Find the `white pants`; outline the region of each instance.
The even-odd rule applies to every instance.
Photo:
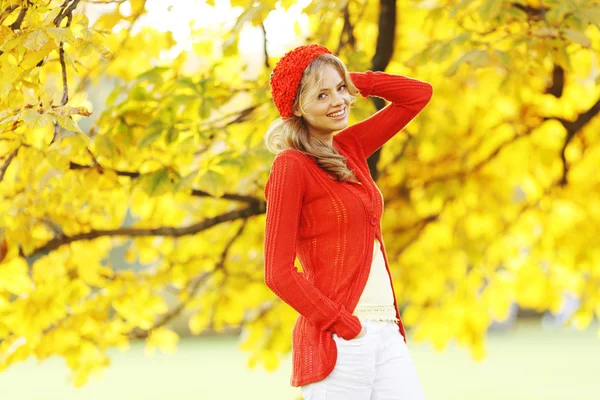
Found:
[[[425,395],[407,347],[396,323],[389,321],[376,321],[367,320],[361,321],[366,330],[366,335],[357,339],[346,340],[339,337],[334,333],[333,338],[337,344],[338,355],[335,367],[331,374],[321,381],[301,386],[301,390],[304,400],[425,400]]]

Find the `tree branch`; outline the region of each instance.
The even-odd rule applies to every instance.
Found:
[[[142,15],[145,7],[146,0],[142,0],[144,1],[144,6],[140,8],[137,12],[130,17],[129,18],[130,25],[126,30],[127,34],[121,42],[118,49],[117,48],[112,54],[115,60],[117,57],[125,47],[130,39],[133,28],[136,23]],[[95,72],[102,64],[102,60],[99,60],[95,65],[87,69],[86,73],[80,77],[80,79],[75,91],[77,93],[83,90],[89,80],[89,78],[93,72]],[[111,63],[106,63],[103,67],[98,73],[98,75],[102,74],[108,67]]]
[[[108,168],[99,165],[95,166],[88,166],[70,162],[70,170],[87,169],[97,169],[100,171],[109,170],[115,173],[119,176],[125,176],[133,179],[137,178],[141,175],[139,172],[129,171],[121,171]],[[262,200],[253,196],[236,194],[230,193],[226,193],[219,198],[230,200],[239,201],[258,206],[262,201]],[[197,197],[214,197],[213,195],[207,192],[197,189],[192,189],[191,195]]]
[[[353,51],[356,44],[356,39],[354,35],[354,27],[350,20],[349,7],[349,3],[346,3],[344,10],[344,22],[340,36],[340,38],[336,52],[336,54],[340,54],[343,47],[348,43]]]
[[[246,225],[246,221],[244,221],[238,230],[236,234],[230,241],[223,252],[220,261],[215,268],[215,270],[220,270],[223,274],[223,281],[219,284],[219,288],[225,287],[227,279],[231,277],[224,268],[225,264],[226,255],[229,251],[229,247],[233,244],[235,238],[239,237],[243,231]],[[220,289],[218,298],[214,301],[212,307],[209,319],[209,327],[214,330],[214,322],[217,311],[219,304],[224,296],[224,291]]]
[[[242,322],[242,325],[250,324],[263,318],[278,305],[283,301],[278,297],[274,297],[273,299],[262,304],[259,308],[257,314],[250,317],[246,317]]]
[[[229,193],[225,193],[220,198],[228,200],[231,200],[243,202],[254,205],[259,206],[262,200],[252,196]],[[214,197],[209,193],[201,190],[193,189],[191,195],[197,197]]]
[[[563,173],[559,183],[560,186],[564,186],[568,184],[567,174],[568,176],[569,164],[565,156],[566,149],[574,136],[584,128],[600,111],[600,99],[598,99],[594,105],[587,111],[579,115],[575,121],[570,121],[560,118],[554,118],[550,117],[544,118],[544,121],[554,119],[558,120],[563,125],[567,131],[566,137],[560,153],[563,166]]]
[[[0,182],[2,182],[4,177],[5,173],[13,159],[17,156],[20,147],[17,147],[7,158],[5,162],[0,168]]]
[[[551,9],[548,7],[542,7],[538,8],[530,6],[523,5],[518,3],[510,3],[510,6],[521,10],[525,12],[530,20],[535,21],[544,20],[545,18],[546,12]]]
[[[76,8],[80,0],[65,0],[65,2],[63,3],[61,12],[56,16],[53,22],[56,27],[60,27],[60,25],[63,19],[68,16],[73,14],[72,13]],[[70,5],[69,1],[71,1]]]
[[[373,180],[377,181],[380,177],[386,175],[391,168],[405,156],[406,151],[414,136],[408,132],[405,127],[405,133],[407,133],[407,138],[402,144],[402,146],[400,150],[394,157],[391,161],[373,176]]]
[[[464,170],[455,171],[451,171],[431,178],[423,182],[421,186],[426,186],[430,184],[448,180],[450,179],[462,177],[476,172],[491,161],[498,156],[502,149],[520,139],[529,135],[530,132],[522,134],[517,134],[509,139],[502,143],[497,147],[486,157],[482,159],[469,168]],[[412,189],[416,186],[411,186]]]
[[[396,17],[396,0],[380,0],[380,10],[378,26],[379,28],[376,46],[376,51],[372,60],[372,71],[384,71],[387,67],[392,57],[394,52]]]
[[[59,47],[59,58],[61,67],[63,87],[63,95],[61,101],[61,106],[65,106],[67,103],[69,98],[68,89],[67,74],[65,60],[64,56],[65,52],[64,49],[63,42],[60,42]],[[69,14],[68,17],[67,27],[70,26],[72,18],[71,14]]]
[[[265,60],[265,67],[270,70],[269,55],[267,49],[267,34],[266,29],[264,25],[264,20],[263,22],[262,20],[260,25],[262,29],[263,35],[263,49]]]
[[[102,230],[95,230],[70,236],[65,235],[52,239],[45,244],[31,252],[28,256],[33,256],[46,253],[55,250],[64,245],[83,240],[92,240],[100,237],[113,236],[141,237],[150,236],[161,236],[178,237],[192,235],[208,229],[219,224],[236,220],[249,218],[266,212],[266,202],[260,202],[255,204],[251,204],[245,208],[225,213],[188,226],[180,227],[137,228],[125,228]]]
[[[573,122],[562,120],[561,121],[567,130],[570,132],[576,133],[584,128],[600,111],[600,99],[598,99],[594,105],[587,111],[579,115],[577,119]]]
[[[130,338],[140,339],[148,337],[151,331],[165,325],[178,316],[185,308],[189,301],[193,299],[202,285],[212,274],[212,272],[206,272],[200,276],[200,278],[186,288],[187,292],[186,298],[171,310],[160,317],[151,328],[145,330],[137,329],[130,334]],[[244,220],[238,230],[227,243],[214,270],[225,270],[225,264],[229,252],[236,239],[240,237],[246,225],[246,220]]]
[[[171,310],[160,317],[151,328],[145,330],[137,328],[128,335],[130,339],[142,339],[148,337],[151,331],[156,329],[165,325],[178,316],[179,316],[189,302],[190,299],[194,297],[199,289],[207,280],[212,274],[212,272],[205,272],[192,284],[188,286],[188,300],[182,301]]]
[[[564,87],[564,82],[565,76],[564,69],[559,65],[555,64],[553,70],[553,77],[551,86],[547,87],[545,91],[546,94],[550,94],[556,97],[556,98],[560,98],[562,95]]]
[[[61,68],[61,72],[63,87],[63,94],[61,100],[61,106],[65,106],[69,99],[68,85],[65,58],[64,44],[61,40],[59,44],[59,60]],[[55,26],[59,27],[62,20],[66,15],[67,19],[66,27],[70,27],[72,20],[72,13],[76,7],[79,0],[75,0],[72,4],[65,8],[68,0],[62,5],[63,9],[57,16],[54,21]],[[53,136],[50,144],[54,143],[59,133],[59,124],[55,120],[54,125]],[[44,60],[41,60],[38,66],[43,64]],[[63,15],[59,20],[61,14]]]
[[[385,71],[393,55],[394,50],[396,19],[396,0],[380,0],[380,9],[378,25],[379,29],[376,45],[376,51],[373,57],[371,70],[376,71]],[[380,156],[381,149],[379,149],[367,159],[370,171],[372,177],[377,176],[377,166]],[[385,101],[378,97],[372,97],[371,99],[379,112],[385,105]]]
[[[445,206],[447,202],[452,199],[446,199],[442,208],[439,213],[428,216],[418,221],[409,228],[404,228],[400,229],[400,232],[405,231],[409,229],[415,229],[415,230],[408,240],[404,243],[395,251],[393,256],[397,259],[402,253],[406,249],[416,241],[427,226],[433,222],[437,221],[442,213]]]
[[[109,170],[115,173],[119,176],[124,176],[132,178],[137,178],[142,174],[138,172],[120,171],[116,170],[99,165],[91,166],[84,165],[72,162],[71,161],[69,169],[73,170],[86,169],[98,169],[101,173],[105,170]]]
[[[29,1],[24,1],[21,7],[20,13],[19,14],[17,18],[10,26],[10,28],[14,31],[20,29],[20,27],[23,21],[27,11],[30,4]]]
[[[569,168],[569,164],[566,158],[566,149],[568,145],[575,135],[575,132],[567,132],[566,138],[561,149],[560,155],[563,169],[561,178],[559,184],[561,186],[566,186],[568,183],[568,177],[567,179]]]
[[[11,13],[20,6],[14,4],[5,8],[0,15],[0,23]]]
[[[225,126],[229,126],[237,123],[248,122],[251,115],[262,103],[258,103],[258,104],[253,105],[246,108],[238,112],[238,115],[232,120],[228,122],[227,122]]]

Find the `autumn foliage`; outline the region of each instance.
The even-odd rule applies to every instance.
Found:
[[[264,22],[276,8],[289,10],[295,1],[230,1],[238,10],[234,27],[217,31],[190,23],[191,48],[165,57],[177,44],[172,34],[141,23],[147,11],[146,1],[0,0],[0,371],[28,357],[64,356],[78,386],[109,363],[107,348],[126,348],[132,339],[145,339],[149,349],[174,350],[178,336],[168,324],[186,311],[192,333],[242,325],[241,347],[249,353],[249,364],[276,368],[279,358],[289,352],[295,312],[272,294],[263,282],[264,185],[273,155],[266,151],[262,137],[277,113],[270,99],[268,77],[279,54],[268,54],[256,76],[241,75],[245,62],[237,48],[243,27],[256,26],[271,35]],[[330,47],[354,70],[382,69],[432,82],[436,95],[427,109],[368,162],[385,199],[383,233],[404,321],[415,340],[427,340],[442,350],[452,339],[470,349],[476,359],[485,355],[485,333],[492,320],[506,317],[511,303],[541,311],[559,311],[565,292],[579,297],[580,305],[570,322],[583,329],[600,313],[600,77],[600,4],[590,0],[475,0],[428,2],[353,0],[309,3],[295,27],[298,37]],[[382,104],[359,99],[351,123],[372,114]],[[111,90],[98,101],[98,92],[107,87]]]

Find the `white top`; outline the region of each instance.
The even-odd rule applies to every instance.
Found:
[[[381,251],[379,241],[375,237],[373,256],[369,277],[362,294],[353,313],[361,319],[376,320],[392,320],[398,322],[394,305],[394,298],[392,290],[391,281],[385,265],[385,260]]]

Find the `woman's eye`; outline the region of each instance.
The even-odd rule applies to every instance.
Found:
[[[324,98],[323,97],[321,97],[326,95],[326,93],[322,93],[320,94],[319,94],[317,98],[320,100]],[[346,86],[347,85],[341,85],[339,88],[339,90],[345,90]]]

